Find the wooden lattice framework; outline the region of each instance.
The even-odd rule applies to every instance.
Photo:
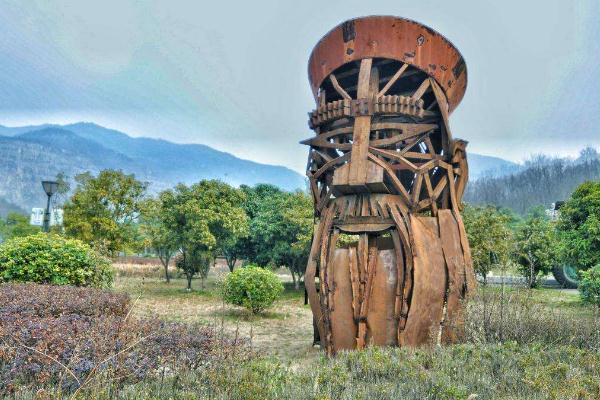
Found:
[[[466,66],[460,53],[442,36],[419,23],[395,17],[366,17],[345,22],[328,33],[313,50],[309,64],[309,74],[317,105],[309,115],[309,125],[317,135],[302,142],[310,146],[307,171],[318,220],[305,277],[306,289],[322,345],[330,355],[341,349],[362,348],[367,345],[419,345],[431,342],[453,342],[460,326],[462,301],[475,284],[469,247],[459,211],[468,176],[465,141],[453,139],[448,121],[450,113],[463,96],[466,85]]]

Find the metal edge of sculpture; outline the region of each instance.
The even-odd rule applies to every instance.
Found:
[[[467,81],[466,63],[457,49],[440,34],[417,22],[390,16],[371,16],[346,21],[327,33],[314,48],[310,57],[308,72],[317,108],[309,114],[309,126],[317,135],[301,143],[310,146],[307,170],[317,220],[305,276],[305,284],[320,344],[331,355],[342,349],[360,349],[370,345],[417,346],[429,343],[451,343],[457,340],[463,320],[463,301],[476,285],[468,241],[459,211],[468,176],[465,140],[453,139],[448,121],[450,114],[463,98]]]

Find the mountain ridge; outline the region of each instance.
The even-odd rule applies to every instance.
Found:
[[[0,141],[3,145],[0,151],[0,173],[7,178],[0,182],[0,197],[16,206],[26,210],[44,203],[45,195],[40,189],[39,180],[52,178],[61,172],[71,177],[82,172],[89,171],[94,174],[103,169],[120,169],[127,173],[133,173],[140,179],[151,183],[150,191],[155,192],[172,186],[180,182],[188,184],[204,179],[219,179],[235,186],[243,184],[271,183],[286,190],[306,189],[306,181],[302,175],[284,166],[270,165],[243,159],[226,152],[214,149],[204,144],[179,144],[163,139],[144,137],[132,137],[121,131],[104,127],[91,122],[79,122],[70,124],[45,124],[16,127],[0,126]],[[475,180],[484,175],[500,176],[518,170],[520,165],[497,157],[470,153],[469,158],[471,179]]]
[[[242,159],[202,144],[177,144],[162,139],[134,138],[122,132],[91,123],[78,123],[66,125],[48,124],[23,127],[10,127],[0,126],[0,173],[7,178],[0,182],[0,197],[22,209],[43,205],[45,196],[39,183],[42,179],[52,178],[61,172],[71,177],[88,170],[94,174],[105,168],[120,169],[127,173],[134,173],[138,179],[150,182],[150,191],[155,192],[182,183],[189,184],[204,179],[220,179],[235,186],[243,184],[271,183],[286,190],[305,189],[305,177],[286,167],[264,164]]]

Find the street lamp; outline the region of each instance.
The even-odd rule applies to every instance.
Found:
[[[52,195],[56,193],[58,189],[58,182],[54,181],[42,181],[42,185],[44,190],[47,195],[47,204],[44,216],[43,223],[43,228],[44,232],[49,232],[50,222],[50,203]]]

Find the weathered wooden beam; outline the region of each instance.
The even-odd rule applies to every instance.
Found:
[[[337,93],[343,98],[346,99],[351,99],[351,97],[341,86],[333,73],[329,77],[332,84]]]

